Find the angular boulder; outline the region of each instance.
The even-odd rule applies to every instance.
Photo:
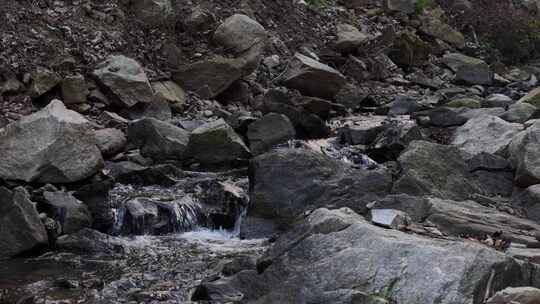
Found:
[[[495,116],[484,115],[469,120],[466,124],[456,129],[452,143],[462,150],[474,155],[484,152],[494,154],[505,155],[507,147],[510,143],[515,135],[520,132],[523,128],[522,124],[510,123],[505,121]]]
[[[336,208],[346,206],[363,213],[367,212],[366,205],[370,202],[388,193],[391,183],[391,175],[383,171],[354,169],[344,162],[333,159],[321,153],[302,149],[281,149],[261,155],[253,159],[250,164],[250,195],[251,209],[248,214],[257,217],[271,219],[280,224],[286,225],[291,223],[295,217],[306,211],[321,207]]]
[[[113,156],[123,151],[127,143],[127,139],[125,135],[121,130],[113,128],[108,128],[95,131],[95,136],[97,143],[98,147],[104,156]]]
[[[250,303],[374,303],[366,299],[377,299],[398,303],[438,303],[442,304],[481,303],[485,296],[487,287],[497,291],[509,285],[518,286],[525,283],[524,274],[516,262],[502,253],[481,244],[459,241],[437,240],[377,227],[367,222],[347,207],[337,210],[317,209],[291,231],[280,237],[259,263],[258,272],[245,270],[232,277],[204,283],[196,290],[197,300],[228,301],[233,297],[238,301]]]
[[[413,141],[403,153],[399,156],[398,161],[401,167],[401,174],[394,184],[392,191],[394,193],[403,193],[415,195],[422,195],[427,194],[439,197],[461,200],[468,199],[469,195],[476,193],[481,193],[480,185],[475,181],[473,176],[468,171],[467,163],[466,163],[457,147],[441,145],[425,141]]]
[[[189,140],[189,133],[186,131],[172,124],[151,118],[143,118],[129,123],[127,132],[128,142],[139,148],[143,156],[151,158],[158,161],[171,160],[181,160],[185,158]]]
[[[193,130],[189,139],[188,154],[191,161],[206,165],[214,165],[225,164],[240,160],[247,160],[252,154],[241,138],[222,118],[215,121],[207,123]]]
[[[519,100],[519,102],[522,102],[530,104],[538,108],[539,106],[540,108],[540,87],[539,87],[532,90],[526,95]]]
[[[281,114],[271,113],[266,115],[258,121],[252,123],[248,126],[247,137],[249,141],[249,145],[251,150],[254,155],[259,155],[269,150],[274,146],[295,138],[296,133],[293,125],[287,116]]]
[[[92,218],[88,207],[83,203],[74,197],[70,193],[58,191],[58,192],[47,192],[43,192],[45,212],[49,215],[48,216],[60,223],[61,231],[64,234],[69,234],[74,233],[82,229],[91,227],[92,223]]]
[[[213,37],[214,41],[235,53],[241,53],[249,49],[253,46],[260,43],[264,43],[268,36],[266,29],[256,21],[245,15],[239,14],[235,14],[224,20],[224,21],[216,30]]]
[[[47,233],[44,226],[41,221],[33,202],[29,201],[29,195],[25,189],[20,186],[12,191],[4,187],[0,187],[0,259],[9,258],[34,248],[41,245],[46,245],[48,241]]]
[[[438,17],[429,15],[422,18],[422,23],[419,29],[424,34],[441,40],[450,44],[456,48],[461,49],[465,47],[465,38],[463,34],[440,20]]]
[[[310,113],[303,107],[295,102],[291,96],[282,90],[276,89],[268,90],[263,99],[263,103],[261,107],[261,111],[266,114],[271,113],[275,113],[282,114],[288,117],[294,126],[296,131],[296,135],[300,138],[319,138],[326,137],[331,131],[322,118],[312,113]]]
[[[483,60],[467,56],[460,53],[451,53],[443,56],[442,62],[447,65],[450,69],[456,73],[455,81],[462,82],[473,85],[491,85],[494,78],[494,74],[487,63]]]
[[[516,194],[513,198],[513,203],[524,211],[525,215],[530,219],[540,223],[540,184],[536,184],[538,185],[533,185],[527,188],[520,193]]]
[[[174,15],[174,10],[170,0],[132,0],[131,3],[131,9],[134,14],[147,25],[152,26],[156,26],[163,25],[163,23]]]
[[[499,116],[499,117],[508,122],[523,123],[530,119],[536,112],[538,108],[528,103],[522,102],[518,102],[509,106],[507,111],[503,114]]]
[[[28,182],[51,183],[70,183],[84,179],[96,173],[103,166],[103,160],[95,139],[90,127],[90,123],[81,115],[73,111],[67,110],[62,102],[54,99],[47,107],[37,112],[7,126],[4,131],[0,131],[0,178],[8,180],[22,180]]]
[[[173,73],[172,79],[184,89],[198,93],[203,98],[214,98],[223,92],[233,84],[237,80],[251,72],[246,70],[245,72],[247,61],[243,59],[233,59],[221,57],[215,57],[210,59],[199,61],[184,67]]]
[[[37,98],[48,92],[60,83],[60,77],[55,72],[43,67],[39,67],[31,73],[31,77],[32,81],[29,87],[28,95],[33,98]]]
[[[517,134],[512,140],[508,148],[509,154],[509,159],[516,171],[515,176],[516,185],[520,187],[526,187],[540,183],[540,123],[535,123],[524,131]]]
[[[296,53],[289,63],[289,66],[282,78],[284,85],[289,88],[295,89],[308,96],[317,97],[325,99],[333,99],[346,83],[346,78],[338,71],[330,67],[300,53]]]
[[[383,5],[384,5],[385,10],[392,12],[400,12],[406,14],[411,14],[415,13],[416,9],[416,0],[385,0]]]
[[[491,298],[485,304],[533,304],[540,303],[540,289],[532,287],[510,287],[498,292]]]
[[[93,75],[106,93],[120,106],[129,108],[138,103],[149,103],[155,98],[154,93],[147,76],[142,66],[136,60],[120,55],[111,56],[104,61],[97,65],[95,70],[93,71]]]
[[[70,76],[64,78],[61,84],[62,96],[65,104],[78,104],[85,103],[90,92],[89,91],[88,86],[85,79],[83,75],[78,74]]]
[[[335,49],[340,52],[345,54],[353,52],[364,43],[368,40],[368,36],[358,30],[355,26],[348,24],[338,24],[336,29],[337,33],[337,40],[335,45]]]

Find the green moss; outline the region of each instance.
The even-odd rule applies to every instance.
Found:
[[[421,14],[423,11],[427,6],[429,2],[429,0],[417,0],[416,2],[415,9],[417,14]]]

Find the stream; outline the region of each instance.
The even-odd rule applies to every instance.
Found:
[[[239,238],[241,221],[246,212],[235,212],[237,216],[234,226],[226,229],[210,225],[205,217],[209,209],[202,201],[193,197],[186,201],[190,196],[180,187],[138,187],[117,185],[109,194],[115,221],[110,236],[100,234],[92,238],[107,245],[114,244],[112,251],[86,253],[62,250],[50,251],[39,256],[13,259],[0,262],[0,304],[20,304],[33,303],[46,304],[99,303],[190,303],[194,289],[204,280],[212,280],[220,276],[232,274],[247,267],[255,267],[255,260],[267,247],[267,239],[251,239],[243,240]],[[149,217],[147,213],[152,214],[147,204],[142,210],[146,213],[135,218],[136,210],[130,209],[128,201],[136,200],[142,196],[160,206],[155,218]],[[166,226],[168,233],[162,233]]]

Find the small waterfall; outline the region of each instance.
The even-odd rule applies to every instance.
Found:
[[[170,187],[166,188],[160,187],[139,187],[119,185],[112,190],[110,194],[114,217],[114,224],[110,232],[114,235],[157,235],[173,233],[182,233],[192,231],[214,231],[235,237],[240,236],[240,227],[247,211],[245,204],[238,203],[240,195],[230,197],[229,188],[225,195],[213,196],[202,196],[198,193],[186,193],[181,189]],[[231,224],[227,225],[228,230],[223,228],[220,223],[223,218],[224,209],[230,218]],[[217,210],[215,206],[220,206],[222,200],[227,208]],[[207,204],[209,200],[215,204]]]

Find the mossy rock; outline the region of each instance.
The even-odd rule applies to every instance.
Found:
[[[481,108],[481,101],[473,98],[458,98],[460,99],[455,99],[451,101],[446,104],[447,107],[458,108],[464,107],[469,108]]]
[[[537,87],[531,91],[525,96],[518,101],[521,102],[528,103],[538,108],[540,108],[540,87]]]

